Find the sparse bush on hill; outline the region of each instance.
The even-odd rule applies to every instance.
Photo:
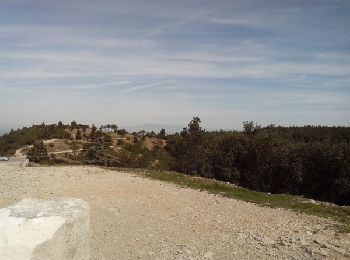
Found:
[[[34,125],[31,127],[24,127],[21,129],[16,130],[12,130],[8,133],[0,137],[0,154],[5,154],[10,155],[14,154],[16,150],[21,148],[27,145],[32,145],[36,140],[40,140],[56,138],[61,139],[70,139],[70,134],[65,131],[65,127],[62,123],[58,125],[55,124],[51,125],[40,124],[42,125]]]

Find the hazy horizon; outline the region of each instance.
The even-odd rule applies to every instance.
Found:
[[[207,129],[241,129],[242,121],[253,121],[263,125],[335,125],[350,126],[350,2],[341,0],[291,1],[203,0],[169,1],[160,0],[140,1],[32,1],[0,0],[0,134],[9,129],[41,123],[55,123],[61,120],[68,123],[74,120],[80,123],[97,124],[115,123],[123,127],[135,126],[149,123],[186,126],[193,116],[199,116]]]

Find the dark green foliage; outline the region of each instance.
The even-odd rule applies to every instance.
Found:
[[[150,131],[152,132],[147,132],[146,135],[147,137],[152,138],[156,137],[156,135],[154,131]]]
[[[166,135],[164,128],[158,133],[159,144],[151,151],[144,147],[144,137],[154,137],[156,133],[141,131],[134,134],[134,144],[129,144],[121,140],[117,141],[118,149],[111,148],[112,144],[111,135],[99,130],[93,125],[91,134],[87,137],[84,130],[84,139],[90,142],[84,145],[84,152],[73,155],[71,159],[81,163],[109,166],[139,168],[168,169],[199,176],[207,177],[237,184],[254,190],[275,193],[295,194],[340,204],[350,205],[350,127],[328,127],[316,126],[294,127],[285,127],[270,125],[266,127],[262,127],[252,122],[244,122],[244,132],[232,131],[222,131],[206,132],[200,125],[200,119],[195,117],[181,133]],[[64,131],[68,127],[59,121],[58,125],[36,125],[11,132],[0,137],[0,154],[13,154],[15,150],[34,143],[37,139],[70,138],[69,134]],[[118,129],[116,125],[105,125],[106,131],[116,131],[120,136],[128,133],[123,129]],[[85,129],[89,126],[71,123],[78,129],[76,140],[81,134],[80,129]],[[35,156],[31,150],[29,154],[33,160],[46,160]],[[167,145],[164,151],[160,138],[166,140]],[[77,151],[79,147],[75,145],[73,150]],[[131,140],[128,135],[126,139]]]
[[[117,131],[118,135],[124,135],[129,133],[124,129],[118,129]]]
[[[140,143],[133,145],[129,144],[125,144],[122,150],[119,151],[116,155],[118,163],[119,164],[115,166],[125,167],[138,168],[146,168],[150,166],[153,159],[152,154],[152,152],[142,146],[141,143]]]
[[[80,147],[77,141],[72,141],[71,146],[70,144],[70,148],[71,148],[73,152],[73,156],[76,156],[76,154],[78,150]]]
[[[263,128],[252,122],[244,122],[244,132],[206,132],[199,127],[200,119],[195,117],[189,125],[180,134],[168,135],[166,149],[173,158],[173,163],[170,168],[177,171],[207,177],[238,184],[245,187],[259,191],[302,195],[312,198],[343,204],[350,205],[350,146],[349,142],[350,132],[350,127],[277,127],[272,125]]]
[[[262,128],[261,131],[275,134],[286,140],[299,143],[311,143],[315,142],[338,143],[345,143],[350,144],[350,127],[341,127],[313,126],[295,127],[297,126],[287,127],[269,125],[269,126]]]
[[[346,144],[339,144],[313,143],[311,144],[303,145],[301,148],[301,155],[303,167],[303,188],[305,195],[321,200],[329,200],[338,203],[345,203],[350,204],[350,147]]]
[[[76,140],[81,140],[82,139],[82,135],[80,129],[78,129],[76,134],[75,137]]]
[[[40,125],[34,125],[31,127],[24,127],[21,129],[16,130],[2,136],[0,136],[0,154],[5,154],[9,155],[14,154],[16,150],[23,147],[27,145],[32,145],[37,140],[51,139],[53,138],[66,139],[70,138],[69,133],[65,132],[63,125],[59,126],[55,124],[49,125],[42,124]]]
[[[206,135],[204,130],[200,126],[201,121],[198,117],[194,117],[192,121],[189,123],[188,127],[183,129],[183,130],[180,134],[168,139],[167,149],[174,159],[173,169],[182,172],[190,174],[197,175],[207,176],[209,172],[208,170],[209,166],[207,158],[208,158],[208,150],[206,144]]]
[[[29,161],[37,163],[40,162],[47,160],[49,160],[47,149],[42,141],[36,141],[33,145],[33,147],[29,149],[28,154],[27,152],[27,157],[29,160]]]
[[[76,122],[77,121],[72,121],[70,126],[71,130],[76,129],[78,126]]]
[[[256,190],[277,193],[298,193],[302,178],[301,165],[300,159],[296,156],[296,152],[292,146],[289,146],[276,137],[261,135],[254,137],[243,135],[228,136],[219,141],[210,159],[210,163],[212,166],[212,171],[216,179],[237,183],[241,185]]]
[[[97,130],[96,126],[93,124],[91,130],[90,137],[89,135],[89,140],[92,142],[96,142],[98,138],[97,133],[98,133]]]
[[[83,159],[84,163],[98,165],[118,167],[143,168],[164,169],[168,169],[168,165],[171,158],[161,149],[159,149],[152,151],[149,150],[143,146],[142,142],[138,142],[137,144],[128,144],[126,143],[122,144],[122,149],[115,151],[108,146],[108,143],[104,143],[100,140],[90,144],[85,144],[83,155]]]
[[[161,139],[165,139],[166,137],[166,132],[164,128],[162,128],[158,134],[157,137]]]
[[[85,144],[84,151],[84,163],[97,165],[106,166],[112,166],[115,159],[114,156],[113,150],[112,150],[104,145],[103,143],[99,142],[94,142],[94,143],[86,145]]]
[[[111,146],[113,145],[113,141],[111,135],[110,135],[106,133],[104,133],[102,139],[103,137],[103,141],[106,145]]]
[[[243,133],[249,135],[253,135],[257,133],[261,128],[261,126],[257,124],[252,121],[247,121],[243,122]]]

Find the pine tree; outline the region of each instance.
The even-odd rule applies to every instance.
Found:
[[[38,162],[46,160],[49,160],[49,158],[46,146],[44,145],[43,141],[36,141],[33,145],[33,147],[29,149],[27,156],[27,157],[29,160],[29,161],[38,163]]]
[[[82,139],[82,135],[80,129],[78,129],[76,134],[75,137],[76,140],[81,140]]]

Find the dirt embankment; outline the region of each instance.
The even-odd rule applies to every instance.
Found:
[[[85,200],[91,205],[91,245],[94,259],[328,259],[345,259],[350,257],[350,234],[337,234],[334,230],[332,221],[312,216],[294,213],[287,210],[267,208],[190,189],[185,189],[169,184],[139,177],[129,173],[114,172],[98,168],[80,166],[82,167],[48,167],[28,168],[0,167],[0,207],[4,207],[26,197],[49,199],[60,197],[77,197]]]

